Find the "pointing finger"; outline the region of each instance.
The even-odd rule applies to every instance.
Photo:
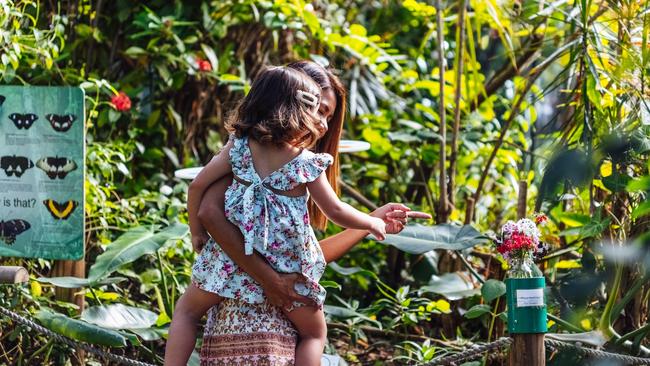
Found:
[[[432,219],[432,216],[429,214],[424,212],[416,211],[412,211],[407,213],[406,212],[407,217],[419,219]]]

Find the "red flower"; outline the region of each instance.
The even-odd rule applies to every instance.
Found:
[[[116,110],[121,112],[126,111],[127,111],[132,108],[130,107],[132,106],[130,98],[123,92],[119,92],[118,94],[114,95],[111,99],[111,103]]]
[[[199,71],[205,72],[209,72],[212,71],[212,67],[209,61],[198,57],[196,59],[197,66]]]
[[[535,216],[535,222],[536,224],[540,224],[545,223],[548,219],[549,218],[545,215],[543,214],[539,214]]]

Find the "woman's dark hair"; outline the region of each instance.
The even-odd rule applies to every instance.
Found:
[[[330,184],[338,195],[339,191],[338,179],[339,177],[339,160],[338,151],[346,109],[346,91],[343,85],[338,78],[333,72],[314,62],[302,60],[288,64],[287,67],[301,71],[307,75],[317,83],[322,90],[331,89],[334,93],[336,97],[336,106],[328,124],[328,129],[326,133],[316,144],[315,151],[329,153],[334,159],[333,164],[327,169],[326,174]],[[327,219],[318,208],[314,202],[310,198],[309,205],[310,223],[316,228],[322,230],[326,227]]]
[[[261,143],[272,143],[278,145],[286,143],[299,147],[310,148],[314,146],[322,134],[318,128],[320,121],[316,112],[319,103],[321,92],[317,82],[301,71],[285,66],[267,68],[259,73],[252,85],[250,91],[243,99],[233,115],[226,124],[226,129],[238,137],[247,136]],[[313,103],[309,104],[310,97]]]

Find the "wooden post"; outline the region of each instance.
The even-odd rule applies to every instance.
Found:
[[[83,259],[78,261],[64,260],[59,260],[55,261],[52,271],[52,277],[74,276],[73,277],[85,278],[85,262]],[[56,299],[64,301],[74,303],[79,307],[79,313],[83,312],[84,304],[84,294],[74,294],[79,292],[83,289],[79,288],[70,289],[66,288],[55,287]]]
[[[544,333],[536,333],[532,334],[511,334],[512,342],[509,354],[509,366],[545,366],[546,362],[544,342]],[[517,215],[519,219],[526,217],[527,183],[524,179],[519,182],[519,189],[517,211]]]
[[[509,354],[509,366],[545,366],[546,364],[544,341],[544,333],[538,333],[536,334],[515,334],[511,335],[513,342],[512,342]]]
[[[85,259],[78,260],[80,261],[64,260],[56,260],[52,269],[52,277],[72,276],[74,277],[85,278]],[[83,313],[84,305],[84,293],[77,294],[83,289],[79,288],[70,289],[66,288],[55,287],[55,294],[57,299],[76,304],[79,308],[79,314]],[[78,366],[85,365],[85,351],[77,347],[76,352],[76,359],[72,359],[73,365]]]
[[[519,180],[519,187],[517,207],[517,215],[518,219],[526,218],[527,198],[527,184],[526,180]]]

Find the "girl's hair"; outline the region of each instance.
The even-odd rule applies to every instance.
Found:
[[[316,113],[320,100],[321,90],[317,83],[301,71],[284,66],[267,68],[260,73],[254,81],[248,94],[241,102],[226,124],[226,129],[238,137],[247,136],[261,143],[272,143],[280,146],[285,143],[304,148],[310,148],[315,145],[321,134],[318,128],[320,121]]]
[[[328,180],[333,189],[339,194],[339,157],[338,153],[339,145],[346,109],[346,92],[344,87],[336,75],[331,71],[314,62],[302,60],[291,63],[286,67],[302,71],[317,83],[322,90],[332,89],[336,97],[336,107],[329,122],[327,132],[317,143],[315,148],[316,152],[325,153],[329,153],[333,158],[333,164],[327,169],[326,174]],[[320,211],[314,202],[310,198],[309,203],[309,209],[310,221],[313,227],[322,230],[327,226],[327,219],[324,214]]]

